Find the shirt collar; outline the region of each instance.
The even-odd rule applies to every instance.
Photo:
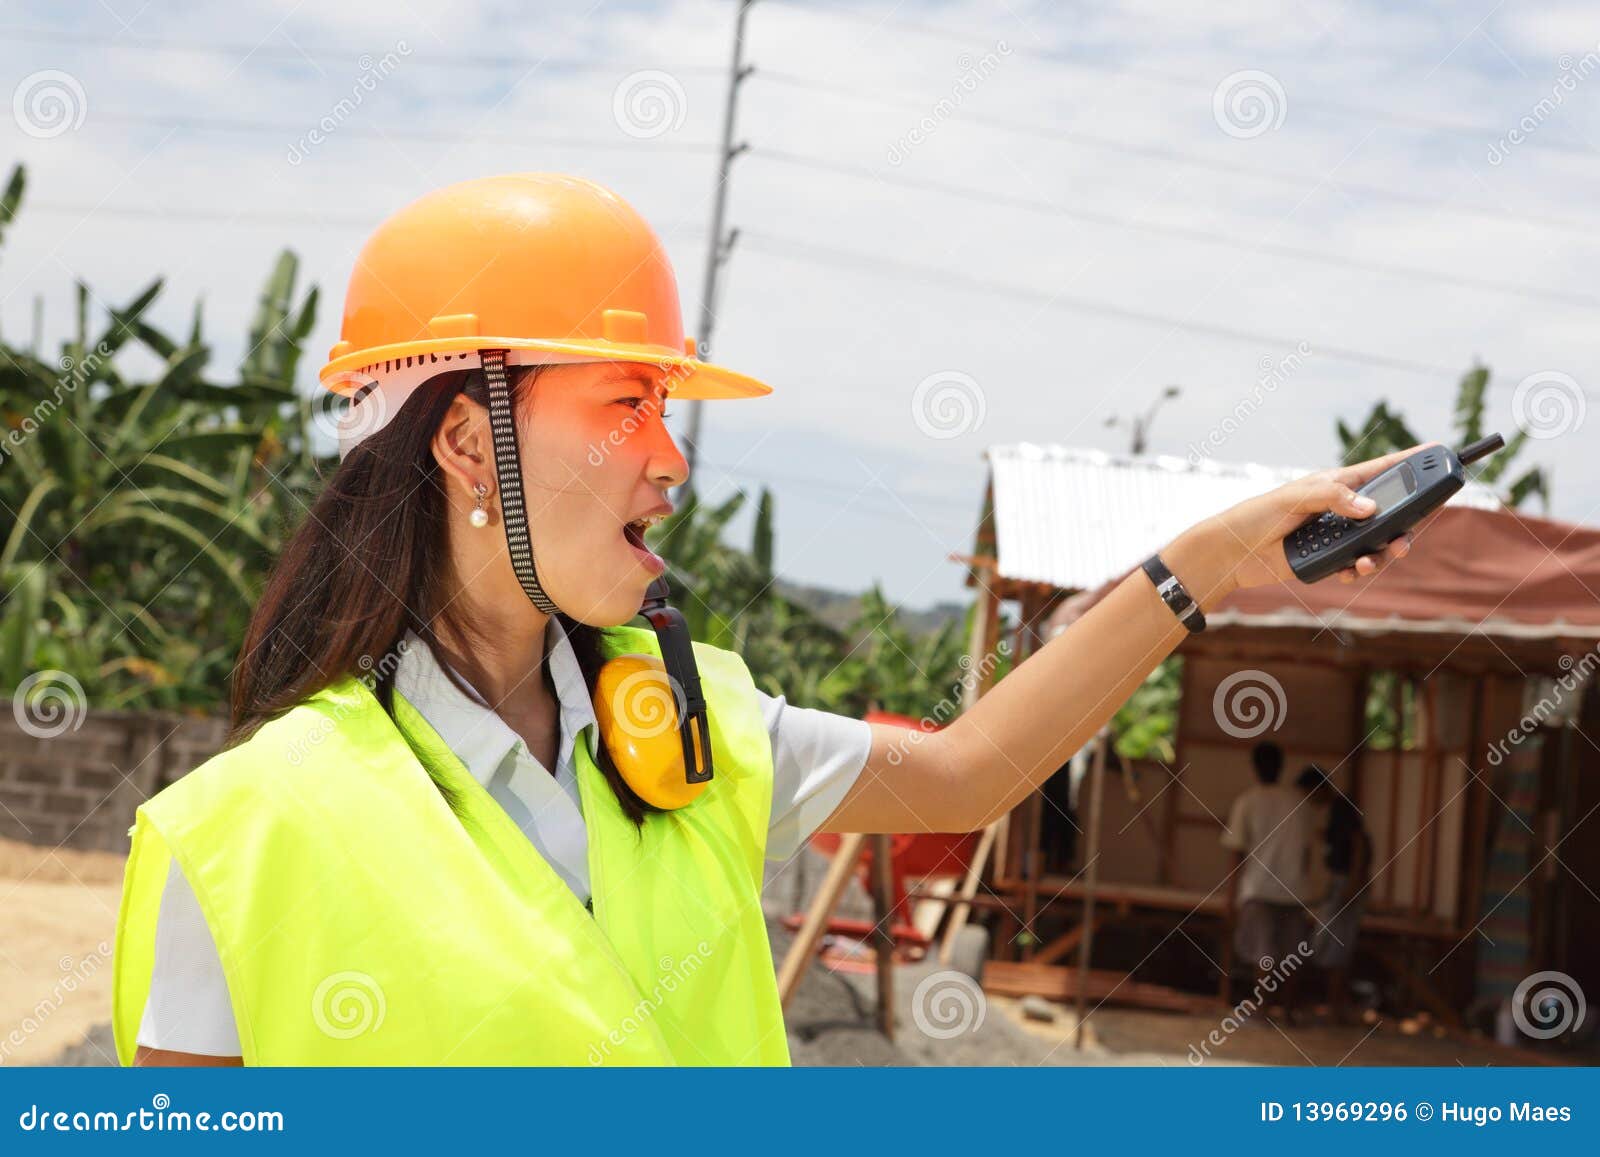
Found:
[[[403,652],[395,669],[395,690],[416,709],[479,783],[486,786],[507,756],[523,745],[520,736],[473,690],[470,696],[462,692],[424,641],[410,630],[405,636]],[[575,651],[558,621],[552,617],[547,628],[545,657],[555,687],[560,713],[561,742],[558,747],[565,755],[567,740],[595,722],[594,710]]]

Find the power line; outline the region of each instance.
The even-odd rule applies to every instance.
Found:
[[[323,63],[343,67],[375,54],[371,47],[344,46],[334,51],[311,52],[262,44],[208,42],[167,37],[148,37],[129,32],[106,36],[44,28],[0,28],[0,40],[66,44],[72,47],[90,47],[134,51],[216,56],[237,60],[238,64],[256,60],[274,63]],[[431,48],[420,54],[409,48],[403,55],[407,68],[416,63],[428,67],[475,69],[491,68],[554,69],[575,72],[618,72],[618,65],[578,57],[538,58],[522,55],[437,52]],[[673,75],[723,75],[721,66],[687,64],[673,66]],[[378,50],[392,55],[395,46]],[[404,45],[404,38],[395,39],[394,46]]]
[[[382,218],[382,213],[367,215],[253,211],[235,212],[186,208],[178,210],[155,207],[118,207],[83,204],[29,205],[18,212],[17,217],[35,213],[54,215],[78,214],[87,217],[125,218],[182,222],[210,222],[227,224],[292,225],[335,228],[359,227],[370,228],[373,222]]]
[[[1223,162],[1173,148],[1115,140],[1052,125],[964,112],[963,119],[974,123],[1049,140],[1162,161],[1311,190],[1326,189],[1349,195],[1491,219],[1500,223],[1523,224],[1570,232],[1593,239],[1594,223],[1567,218],[1511,212],[1492,206],[1413,194],[1360,182],[1307,178],[1303,173],[1264,166]],[[928,99],[908,94],[891,94],[853,86],[819,82],[801,76],[765,69],[758,73],[764,81],[802,90],[926,111]]]
[[[865,488],[853,488],[827,483],[816,478],[769,472],[758,475],[739,467],[727,467],[711,461],[702,463],[729,478],[738,478],[767,487],[776,482],[792,483],[798,487],[798,492],[784,492],[784,501],[799,498],[822,503],[842,512],[854,512],[895,521],[905,526],[908,517],[905,511],[859,500],[868,492]],[[920,514],[936,522],[950,513],[947,499],[917,498],[918,503],[927,502],[930,508]],[[909,508],[913,504],[900,491],[879,482]],[[839,495],[847,500],[845,507],[841,507],[837,500],[821,498],[818,492]]]
[[[889,186],[940,194],[985,205],[999,205],[1121,229],[1126,229],[1344,268],[1418,280],[1588,308],[1600,305],[1600,297],[1516,284],[1438,270],[1362,260],[1294,246],[1258,241],[1223,233],[1120,216],[1039,199],[935,181],[875,172],[864,168],[795,153],[758,147],[751,155],[779,163],[876,182]]]
[[[665,152],[704,154],[717,151],[713,142],[676,142],[659,139],[647,142],[631,139],[614,141],[598,140],[593,137],[558,136],[523,133],[479,133],[456,131],[392,130],[341,123],[335,131],[338,135],[383,140],[410,140],[429,143],[456,144],[464,141],[512,146],[535,144],[596,151]],[[295,122],[248,119],[222,119],[152,114],[97,112],[87,123],[105,122],[228,134],[263,135],[283,135],[291,141],[303,137],[316,122],[311,120]]]
[[[925,284],[949,285],[1040,305],[1048,308],[1107,316],[1137,324],[1153,325],[1214,338],[1250,344],[1294,348],[1300,339],[1181,319],[1059,293],[976,277],[953,270],[873,256],[773,235],[745,231],[741,243],[746,247],[773,256],[906,278]],[[136,207],[115,208],[86,205],[29,206],[27,212],[64,213],[177,221],[204,220],[227,224],[289,224],[316,227],[369,227],[374,215],[207,211]],[[1342,361],[1434,378],[1459,374],[1458,368],[1339,346],[1313,343],[1314,354]],[[686,239],[702,235],[689,228],[681,236]],[[1584,393],[1600,402],[1600,396],[1586,389]]]
[[[976,277],[958,271],[881,257],[866,256],[846,250],[763,234],[747,233],[744,240],[746,247],[778,257],[882,273],[913,280],[923,285],[952,286],[1059,310],[1079,312],[1257,346],[1268,345],[1277,348],[1294,348],[1302,340],[1215,324],[1192,321],[1075,296]],[[1460,368],[1318,342],[1310,342],[1314,356],[1436,379],[1458,376]],[[1600,397],[1585,389],[1587,396]]]
[[[1505,134],[1506,126],[1448,119],[1298,94],[1291,97],[1294,107],[1306,107],[1370,123],[1377,121],[1426,132],[1445,133],[1467,137],[1480,144],[1485,136],[1495,141]],[[1007,43],[1008,53],[1043,60],[1053,65],[1093,72],[1134,76],[1193,92],[1215,92],[1215,81],[1135,64],[1097,60],[1066,50],[1041,48]],[[793,0],[771,0],[777,4],[809,12],[825,11],[839,18],[877,25],[890,25],[927,36],[943,38],[970,47],[991,38],[990,34],[924,21],[887,16],[881,19],[837,4],[810,2],[803,4]],[[1588,143],[1561,139],[1545,134],[1525,141],[1547,150],[1563,152],[1591,160],[1600,160],[1600,150]]]
[[[1126,217],[1040,199],[926,179],[876,172],[865,168],[778,149],[754,147],[751,154],[777,163],[908,189],[929,192],[988,206],[998,205],[1099,225],[1294,259],[1325,265],[1586,308],[1600,306],[1600,297],[1418,267],[1351,258],[1302,247],[1262,241],[1197,228]],[[536,144],[595,151],[636,151],[639,142],[612,142],[576,137],[370,129],[345,124],[337,131],[353,137],[453,144],[464,141],[512,145]],[[240,119],[215,119],[148,114],[98,113],[96,120],[207,132],[284,135],[286,139],[305,132],[304,123]],[[715,142],[657,142],[650,144],[651,150],[700,155],[719,151]],[[333,223],[336,218],[282,214],[274,216],[250,215],[246,220],[285,223]],[[162,216],[162,210],[132,209],[107,212],[129,216]],[[62,208],[40,210],[47,212],[66,211]],[[197,218],[206,211],[192,211]]]

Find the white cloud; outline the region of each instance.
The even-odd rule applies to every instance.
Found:
[[[1190,241],[1005,205],[1004,198],[1038,199],[1088,213],[1580,296],[1592,296],[1600,75],[1586,81],[1499,165],[1487,150],[1551,90],[1562,55],[1600,43],[1600,18],[1577,5],[1438,12],[1380,4],[1063,5],[977,3],[756,6],[750,18],[748,57],[758,70],[744,88],[729,218],[745,235],[726,272],[715,356],[773,381],[772,399],[707,408],[707,459],[779,483],[779,562],[788,573],[844,587],[882,576],[892,596],[923,602],[960,595],[960,572],[944,555],[969,548],[987,442],[1035,438],[1121,448],[1127,435],[1103,422],[1142,408],[1170,381],[1185,390],[1156,420],[1152,448],[1177,453],[1212,426],[1254,380],[1258,361],[1307,340],[1314,352],[1294,381],[1226,445],[1227,457],[1311,464],[1334,458],[1333,424],[1387,397],[1425,434],[1447,433],[1456,374],[1478,355],[1497,369],[1494,421],[1509,424],[1511,388],[1521,374],[1556,367],[1599,392],[1590,308]],[[119,302],[160,272],[170,279],[160,323],[180,327],[201,294],[222,366],[237,356],[261,280],[278,248],[291,245],[326,296],[306,375],[337,335],[341,288],[365,232],[397,206],[439,184],[492,171],[561,168],[614,185],[655,222],[677,262],[687,315],[696,313],[714,158],[682,147],[717,139],[733,6],[705,1],[616,7],[253,3],[169,11],[120,5],[125,31],[102,5],[40,6],[11,23],[62,30],[66,42],[13,39],[0,48],[0,88],[47,67],[74,72],[90,101],[82,130],[37,141],[0,122],[9,153],[30,165],[30,200],[0,255],[0,325],[25,333],[36,293],[44,296],[52,341],[66,328],[74,275]],[[612,119],[617,82],[643,68],[673,72],[686,99],[683,127],[653,141],[633,141]],[[928,439],[908,409],[918,381],[945,369],[967,373],[985,389],[984,426],[953,440]],[[1223,78],[1246,69],[1270,73],[1287,100],[1282,127],[1243,141],[1217,128],[1211,92]],[[1535,444],[1528,457],[1554,469],[1558,515],[1600,521],[1600,463],[1577,436]],[[380,57],[406,42],[400,65],[297,166],[286,152],[357,83],[362,53]],[[1242,342],[1068,307],[1069,301],[1108,306],[1264,336]],[[49,211],[103,205],[246,215],[235,224]],[[1008,50],[948,118],[936,110],[967,66],[1004,41]],[[1448,368],[1437,378],[1337,360],[1334,346]],[[183,53],[70,42],[70,36],[221,45],[239,52]],[[297,132],[200,131],[194,119],[304,126]],[[1373,197],[1362,186],[1483,210],[1476,215]],[[897,165],[887,155],[927,115],[936,125]],[[992,195],[959,199],[889,181],[952,183]],[[781,162],[778,152],[880,176],[881,181]],[[1010,298],[985,285],[1060,295],[1055,305]],[[879,486],[859,489],[878,466],[915,518]],[[131,115],[185,122],[176,131],[114,119]],[[894,262],[939,270],[925,277],[893,272]],[[263,213],[326,221],[257,223]]]

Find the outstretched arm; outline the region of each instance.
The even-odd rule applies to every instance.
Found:
[[[871,753],[860,778],[824,826],[825,830],[867,832],[970,831],[986,825],[1018,804],[1097,732],[1162,659],[1176,648],[1186,630],[1161,600],[1149,578],[1137,569],[1093,609],[1014,670],[950,726],[932,735],[875,725]],[[1359,520],[1374,510],[1364,498],[1359,504],[1354,490],[1416,448],[1357,465],[1313,474],[1246,501],[1189,529],[1161,552],[1163,560],[1207,612],[1233,590],[1292,579],[1281,543],[1309,515],[1331,510]],[[1410,534],[1340,574],[1345,583],[1368,576],[1409,552]]]

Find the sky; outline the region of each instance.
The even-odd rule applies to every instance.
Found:
[[[1600,164],[1600,9],[1580,3],[1075,3],[758,0],[749,12],[737,116],[725,222],[739,231],[718,284],[712,358],[773,384],[771,397],[705,405],[696,485],[710,501],[770,484],[777,496],[777,569],[788,579],[855,591],[877,580],[892,599],[915,608],[966,597],[952,553],[969,552],[985,480],[984,447],[1027,440],[1127,451],[1130,420],[1176,386],[1149,426],[1148,452],[1317,468],[1338,460],[1336,429],[1387,399],[1423,438],[1450,438],[1456,379],[1477,359],[1491,367],[1490,428],[1534,431],[1523,460],[1552,474],[1554,517],[1600,526],[1600,388],[1594,322]],[[28,165],[28,199],[0,249],[0,333],[25,341],[41,300],[47,350],[66,333],[77,278],[105,304],[124,303],[159,273],[167,284],[151,320],[180,332],[201,298],[219,377],[238,361],[259,288],[279,250],[292,248],[324,302],[301,372],[306,390],[338,332],[342,289],[363,239],[386,216],[428,190],[477,175],[532,170],[575,172],[614,187],[654,224],[675,263],[690,332],[698,315],[735,19],[732,0],[554,4],[23,2],[0,3],[0,170]]]

